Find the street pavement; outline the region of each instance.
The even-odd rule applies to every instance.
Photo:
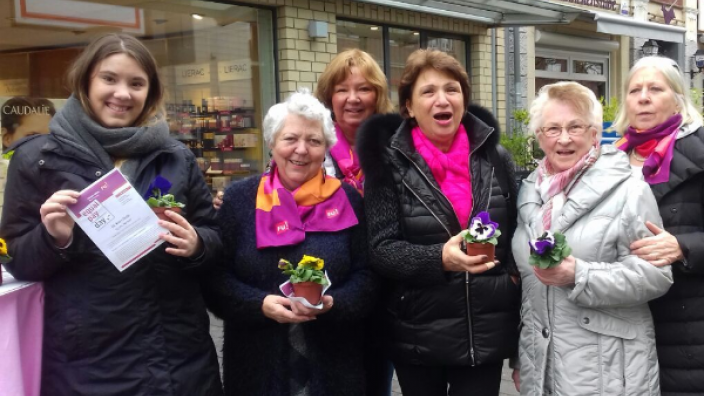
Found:
[[[215,344],[219,361],[222,362],[222,342],[223,332],[222,321],[211,314],[210,317],[210,333]],[[511,371],[505,363],[502,375],[501,388],[499,396],[513,396],[518,395],[511,379]],[[402,396],[402,393],[395,374],[392,385],[392,396]]]

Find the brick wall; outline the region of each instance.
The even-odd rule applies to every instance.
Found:
[[[245,0],[245,2],[275,6],[277,11],[277,22],[280,90],[282,99],[302,86],[314,91],[318,77],[332,57],[338,52],[337,43],[336,20],[340,17],[375,23],[472,36],[472,44],[469,50],[472,64],[468,72],[471,80],[473,101],[488,108],[492,108],[492,99],[491,36],[491,30],[484,25],[471,23],[467,21],[345,0],[265,0],[261,1]],[[497,29],[496,47],[497,59],[497,115],[503,127],[505,122],[503,115],[505,111],[505,66],[504,29]],[[308,34],[308,20],[328,21],[328,38],[310,38]]]

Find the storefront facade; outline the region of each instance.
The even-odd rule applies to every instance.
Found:
[[[300,88],[315,89],[318,78],[333,56],[347,48],[360,48],[372,54],[388,76],[394,104],[396,100],[396,88],[408,54],[419,48],[437,48],[452,54],[466,67],[471,80],[473,101],[492,110],[505,127],[508,99],[505,25],[568,24],[578,17],[580,11],[570,4],[499,0],[492,2],[465,0],[456,2],[373,0],[268,0],[212,1],[171,0],[167,1],[73,0],[0,0],[0,27],[4,38],[0,44],[0,103],[15,97],[48,99],[54,110],[58,110],[69,94],[63,81],[71,61],[94,36],[104,32],[126,32],[140,38],[154,54],[165,82],[168,100],[166,111],[172,134],[193,150],[212,189],[221,188],[235,179],[262,172],[268,161],[268,148],[263,144],[261,130],[263,116],[270,106]],[[611,69],[611,59],[598,58],[603,73]],[[593,81],[603,85],[608,89],[608,82]],[[577,61],[593,62],[591,57]]]

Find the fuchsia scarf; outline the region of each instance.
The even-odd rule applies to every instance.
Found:
[[[443,153],[429,140],[418,126],[414,127],[411,133],[416,150],[427,163],[442,192],[446,195],[453,207],[460,224],[463,228],[468,225],[473,199],[471,185],[471,177],[469,169],[469,160],[470,146],[466,130],[461,123],[452,144],[447,153]]]
[[[363,197],[364,175],[360,166],[358,157],[352,148],[338,125],[335,123],[335,129],[337,137],[337,143],[331,148],[330,153],[340,169],[343,175],[343,180],[357,189]]]
[[[323,176],[322,168],[316,176],[304,183],[298,188],[292,192],[283,187],[279,179],[277,167],[273,165],[270,171],[263,173],[257,192],[255,218],[257,249],[275,246],[282,246],[293,245],[304,241],[306,232],[331,232],[343,230],[358,224],[357,218],[345,192],[341,187],[341,181],[331,176]]]
[[[551,229],[553,202],[554,197],[562,192],[567,196],[573,187],[579,180],[584,173],[595,163],[600,154],[600,148],[598,145],[593,148],[573,166],[569,169],[555,174],[551,164],[547,161],[547,157],[540,161],[537,178],[536,188],[540,188],[543,180],[554,175],[548,188],[548,200],[544,202],[542,207],[543,211],[543,230],[547,231]]]
[[[663,123],[647,131],[639,131],[629,126],[624,136],[618,141],[614,143],[619,149],[627,152],[633,149],[640,155],[646,158],[643,167],[644,180],[651,185],[668,181],[670,174],[670,166],[673,155],[673,149],[682,119],[681,114],[675,114]]]

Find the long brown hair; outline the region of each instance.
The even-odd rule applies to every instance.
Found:
[[[96,37],[74,61],[67,76],[67,80],[69,88],[81,103],[83,108],[93,119],[97,118],[90,107],[88,95],[92,78],[95,72],[95,67],[102,61],[110,56],[117,54],[125,54],[134,59],[148,76],[149,88],[144,108],[133,124],[137,126],[146,124],[151,118],[163,112],[164,88],[159,75],[156,61],[148,49],[135,37],[122,33],[112,33]]]

